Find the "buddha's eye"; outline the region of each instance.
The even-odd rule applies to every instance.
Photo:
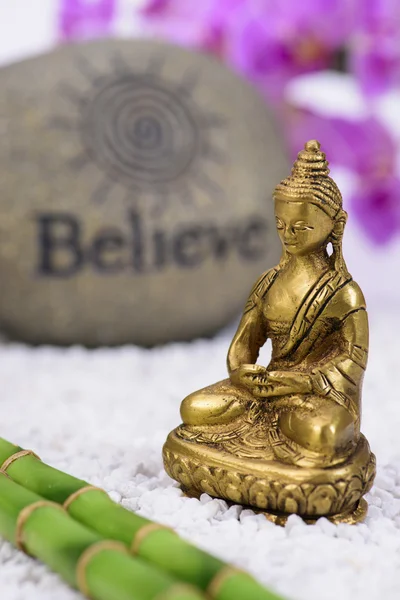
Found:
[[[294,229],[297,231],[302,231],[313,230],[314,228],[306,223],[304,222],[299,222],[294,224]]]
[[[277,229],[281,230],[284,229],[284,225],[282,221],[278,218],[276,218],[276,225]]]

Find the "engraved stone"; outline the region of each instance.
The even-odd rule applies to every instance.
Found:
[[[257,274],[272,265],[277,257],[278,240],[271,222],[273,214],[271,195],[274,182],[286,173],[287,163],[274,119],[257,93],[225,67],[208,57],[162,43],[146,40],[109,40],[62,47],[51,53],[0,70],[0,128],[3,142],[0,146],[0,327],[10,336],[35,343],[82,344],[88,345],[134,343],[149,345],[211,334],[236,316]]]

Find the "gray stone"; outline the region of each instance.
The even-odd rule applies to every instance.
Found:
[[[287,172],[287,164],[276,123],[259,95],[246,83],[210,57],[149,40],[110,40],[61,47],[53,52],[0,70],[0,283],[0,326],[8,335],[34,343],[81,344],[90,345],[132,343],[150,345],[211,334],[236,316],[257,276],[277,260],[278,244],[274,226],[271,193],[275,185]]]

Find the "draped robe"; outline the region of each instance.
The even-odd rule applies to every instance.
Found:
[[[281,270],[277,267],[263,274],[256,283],[247,302],[244,313],[228,353],[228,370],[230,374],[242,364],[256,364],[259,350],[269,337],[272,342],[272,357],[266,371],[303,373],[310,379],[310,390],[306,393],[290,393],[255,399],[249,390],[227,379],[190,395],[182,402],[181,412],[184,423],[180,433],[184,437],[198,441],[218,443],[229,452],[244,452],[243,447],[247,445],[248,455],[269,457],[301,466],[331,465],[343,462],[354,449],[360,436],[360,405],[362,382],[367,360],[368,346],[368,323],[364,297],[359,287],[348,274],[331,270],[323,274],[303,299],[291,323],[279,323],[268,320],[265,298]]]

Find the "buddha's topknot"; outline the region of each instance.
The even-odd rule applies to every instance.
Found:
[[[304,150],[300,151],[291,171],[291,175],[282,181],[275,189],[275,194],[283,194],[288,197],[305,199],[307,198],[312,202],[317,205],[333,218],[342,210],[342,196],[336,184],[329,176],[329,167],[325,155],[321,150],[320,143],[316,140],[310,140],[305,145]]]

